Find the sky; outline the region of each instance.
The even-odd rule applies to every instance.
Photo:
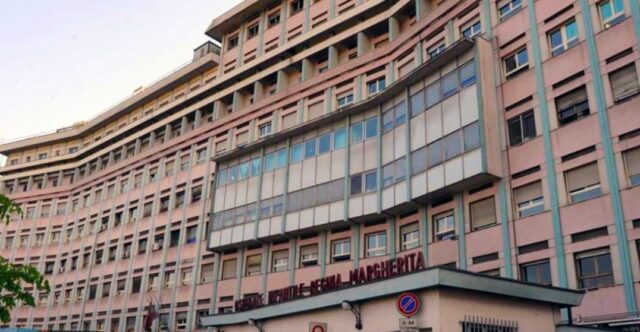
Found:
[[[211,39],[203,34],[211,20],[237,4],[239,0],[0,0],[0,143],[18,138],[51,131],[91,118],[130,96],[136,88],[152,82],[192,59],[194,48]]]

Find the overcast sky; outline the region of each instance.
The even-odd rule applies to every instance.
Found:
[[[135,88],[151,82],[190,60],[193,49],[210,39],[203,34],[211,20],[241,1],[238,0],[8,0],[0,0],[0,142],[61,128],[97,115],[133,93]]]

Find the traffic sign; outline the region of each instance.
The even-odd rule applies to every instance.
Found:
[[[327,324],[325,323],[314,322],[310,322],[309,331],[310,332],[327,332]]]
[[[420,300],[416,294],[408,292],[400,294],[398,298],[396,303],[398,312],[402,315],[409,318],[413,316],[417,313],[420,308]]]

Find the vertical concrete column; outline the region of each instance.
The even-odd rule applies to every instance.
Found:
[[[388,33],[389,37],[389,41],[392,41],[396,39],[400,33],[400,26],[399,21],[396,16],[391,16],[388,20],[389,28],[389,32]]]
[[[257,102],[263,99],[264,97],[264,84],[262,81],[258,80],[257,79],[254,83],[254,91],[253,96],[254,102]]]
[[[456,39],[455,34],[454,23],[453,19],[448,21],[445,27],[445,45],[447,46],[452,45],[455,41]]]
[[[431,10],[431,5],[429,0],[415,0],[416,14],[416,19],[419,20],[425,17]]]
[[[421,244],[421,250],[424,257],[425,262],[425,266],[429,267],[429,254],[428,250],[429,240],[429,230],[428,213],[427,206],[426,205],[419,207],[419,216],[420,214],[419,224]]]
[[[14,178],[13,185],[13,193],[17,193],[18,191],[19,182],[17,178],[15,180]]]
[[[279,70],[277,73],[277,77],[276,90],[278,92],[280,92],[286,89],[288,85],[288,77],[287,73],[283,70]]]
[[[319,234],[319,240],[318,251],[319,253],[318,257],[320,264],[320,278],[321,278],[325,277],[326,273],[327,255],[327,248],[328,250],[327,241],[327,236],[328,232],[326,231],[321,231]]]
[[[466,231],[465,211],[463,199],[463,194],[457,194],[454,198],[456,205],[455,215],[456,227],[458,239],[458,247],[459,261],[458,268],[465,270],[467,269],[466,252],[466,241],[465,237]]]
[[[296,268],[299,266],[296,266],[297,258],[296,260],[297,254],[297,238],[291,238],[289,241],[289,262],[291,262],[291,267],[289,271],[289,285],[294,285],[295,283],[295,274]]]
[[[304,14],[303,29],[303,33],[309,31],[310,29],[310,16],[311,0],[303,0],[304,5],[303,6]]]
[[[72,178],[72,182],[75,182],[79,180],[80,178],[80,169],[81,168],[78,167],[74,168],[74,172]]]
[[[259,31],[258,34],[258,43],[256,53],[258,58],[260,56],[264,53],[264,33],[266,29],[266,23],[267,19],[266,12],[262,11],[260,15],[258,26]]]
[[[388,232],[387,243],[388,253],[392,259],[396,257],[396,218],[391,216],[387,218],[387,222]]]
[[[249,133],[248,131],[249,142],[255,140],[256,126],[256,119],[252,119],[249,124]]]
[[[324,101],[325,99],[324,106],[324,113],[327,114],[331,112],[333,107],[333,99],[332,95],[333,91],[333,87],[329,87],[325,90],[325,94]]]
[[[281,7],[280,24],[279,45],[285,44],[286,40],[286,26],[289,8],[289,1],[287,0],[283,0],[282,3]]]
[[[355,87],[354,98],[354,102],[358,102],[362,100],[363,98],[363,75],[357,75],[355,79]]]
[[[213,119],[215,120],[227,114],[221,114],[221,102],[220,100],[216,100],[213,104]]]
[[[313,62],[307,58],[306,58],[302,60],[301,81],[305,81],[311,78],[313,74]]]
[[[33,186],[33,176],[29,176],[27,182],[27,191],[31,191]]]
[[[265,243],[262,247],[262,251],[261,272],[261,293],[266,295],[267,293],[267,278],[269,270],[268,271],[270,256],[270,245],[269,243]],[[266,302],[266,297],[265,300]]]
[[[61,169],[58,173],[57,182],[57,186],[61,186],[63,184],[64,174],[64,173]]]
[[[170,140],[171,131],[172,129],[170,124],[166,124],[165,127],[164,137],[164,141],[165,143]]]
[[[155,131],[151,131],[150,133],[149,140],[149,148],[150,148],[154,147],[156,139],[156,133]]]
[[[327,66],[328,64],[328,69],[332,69],[338,66],[339,64],[339,57],[338,59],[339,52],[338,48],[334,45],[328,47],[328,61]]]
[[[236,62],[236,68],[240,67],[244,62],[243,55],[243,46],[245,41],[246,33],[246,22],[243,22],[240,26],[240,28],[238,36],[238,46]]]
[[[136,155],[140,153],[141,147],[141,139],[139,138],[138,137],[135,141],[134,154]]]
[[[359,57],[365,55],[371,48],[370,37],[365,33],[361,31],[357,33],[357,56]]]
[[[203,110],[199,109],[195,111],[194,128],[200,127],[202,123],[202,111]]]
[[[188,124],[188,120],[186,116],[183,116],[181,119],[180,135],[184,135],[186,133]]]
[[[328,15],[330,20],[336,16],[336,0],[330,0],[329,6],[329,10]]]
[[[241,92],[237,91],[236,90],[233,94],[232,108],[232,112],[236,112],[242,109],[244,106],[243,96]]]
[[[414,49],[415,55],[414,64],[415,66],[413,67],[417,67],[423,64],[424,62],[423,47],[423,43],[424,42],[420,41],[415,45]]]
[[[362,251],[361,248],[360,242],[361,234],[361,225],[356,223],[352,227],[353,233],[352,237],[352,241],[353,245],[352,244],[353,257],[352,262],[353,260],[353,268],[355,268],[359,267],[360,256]]]
[[[0,193],[5,194],[5,183],[4,181],[0,181]]]

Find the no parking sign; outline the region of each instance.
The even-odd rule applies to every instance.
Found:
[[[398,312],[403,316],[408,318],[413,316],[417,313],[420,308],[420,300],[416,294],[408,292],[400,294],[397,300],[396,304]]]

